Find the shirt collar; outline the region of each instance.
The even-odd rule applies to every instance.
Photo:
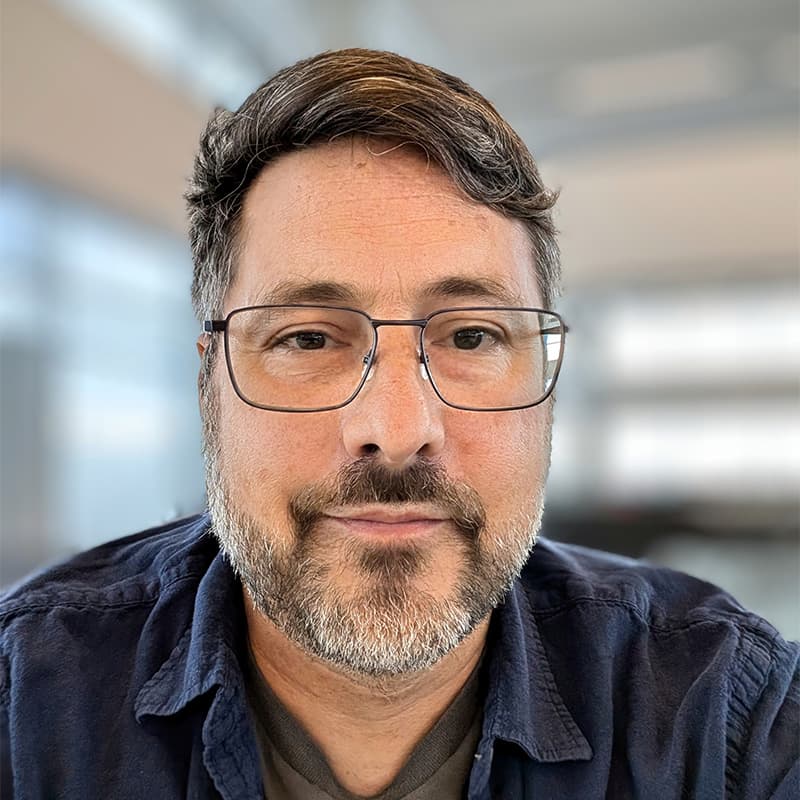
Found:
[[[594,756],[592,749],[564,702],[556,684],[527,594],[518,579],[504,602],[495,611],[490,628],[489,651],[489,686],[485,709],[484,735],[516,743],[533,759],[542,762],[589,760]]]
[[[516,743],[534,760],[548,762],[592,759],[592,749],[565,704],[557,687],[527,594],[518,579],[504,601],[494,612],[487,645],[489,679],[485,711],[484,736]],[[135,709],[137,721],[148,715],[168,716],[179,712],[194,699],[218,687],[227,687],[228,691],[244,692],[243,679],[237,653],[242,652],[246,635],[246,625],[240,584],[226,559],[217,551],[197,586],[192,616],[182,637],[157,670],[143,685],[136,698]],[[198,540],[208,536],[208,518],[201,517],[197,526]],[[172,599],[167,592],[158,603],[168,606]]]
[[[202,726],[202,759],[215,786],[223,798],[260,796],[261,778],[258,753],[245,693],[244,682],[238,656],[245,637],[245,618],[240,585],[226,559],[213,546],[205,553],[211,560],[198,583],[188,574],[173,580],[160,599],[154,615],[177,616],[190,600],[185,631],[161,665],[138,692],[134,705],[135,718],[141,723],[145,717],[168,717],[182,710],[193,700],[207,694],[208,710]],[[149,645],[156,646],[160,640],[156,625],[150,635]],[[207,520],[198,541],[209,531]]]
[[[225,557],[217,549],[205,572],[195,586],[195,598],[186,629],[176,645],[152,676],[144,684],[136,697],[135,710],[137,721],[146,715],[167,716],[179,712],[194,699],[217,687],[241,687],[242,681],[238,658],[245,635],[245,619],[240,585]],[[171,605],[175,604],[174,591],[164,591],[158,603],[164,607],[161,613],[168,612]],[[190,592],[188,575],[185,581],[175,581],[173,585],[184,583],[181,592]],[[208,536],[208,521],[205,517],[206,525],[202,535]]]

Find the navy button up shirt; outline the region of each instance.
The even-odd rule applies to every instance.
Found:
[[[722,591],[681,574],[542,539],[506,601],[492,614],[487,653],[489,673],[482,734],[465,794],[470,800],[507,799],[688,798],[797,799],[800,795],[798,752],[798,646],[786,643],[769,624],[742,609]],[[202,516],[98,547],[7,592],[0,605],[0,777],[3,797],[154,800],[158,798],[261,798],[260,761],[241,670],[246,637],[241,588],[209,530],[208,517]]]

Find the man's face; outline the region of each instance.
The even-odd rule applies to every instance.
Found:
[[[350,672],[378,676],[428,668],[467,636],[500,600],[525,561],[540,522],[543,487],[549,461],[551,400],[530,409],[506,412],[474,412],[449,408],[438,398],[421,369],[418,354],[419,330],[412,327],[382,327],[372,372],[357,397],[341,409],[312,413],[273,412],[250,407],[235,395],[220,351],[203,399],[209,501],[216,533],[256,607],[304,650]],[[242,306],[286,302],[356,306],[374,318],[419,319],[441,308],[482,305],[540,306],[529,239],[522,225],[465,199],[443,173],[410,146],[379,155],[350,140],[284,155],[267,167],[248,192],[244,206],[236,277],[225,298],[225,313]]]

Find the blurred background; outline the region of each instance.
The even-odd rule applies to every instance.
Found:
[[[551,536],[651,559],[719,583],[794,639],[800,637],[800,549],[798,542],[800,467],[800,307],[798,222],[800,218],[799,13],[795,0],[671,0],[667,3],[616,0],[557,3],[391,0],[2,0],[2,195],[0,199],[0,585],[79,549],[202,509],[204,503],[195,384],[197,331],[189,303],[190,265],[181,197],[200,131],[213,105],[235,107],[275,69],[321,50],[355,45],[391,49],[456,73],[489,97],[529,143],[549,184],[562,189],[559,212],[565,281],[562,309],[572,328],[559,390],[546,528]]]

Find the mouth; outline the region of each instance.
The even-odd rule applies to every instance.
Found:
[[[450,521],[449,517],[439,510],[431,507],[408,507],[369,506],[365,507],[335,509],[325,515],[326,519],[349,534],[384,539],[405,539],[429,536],[438,531]]]

